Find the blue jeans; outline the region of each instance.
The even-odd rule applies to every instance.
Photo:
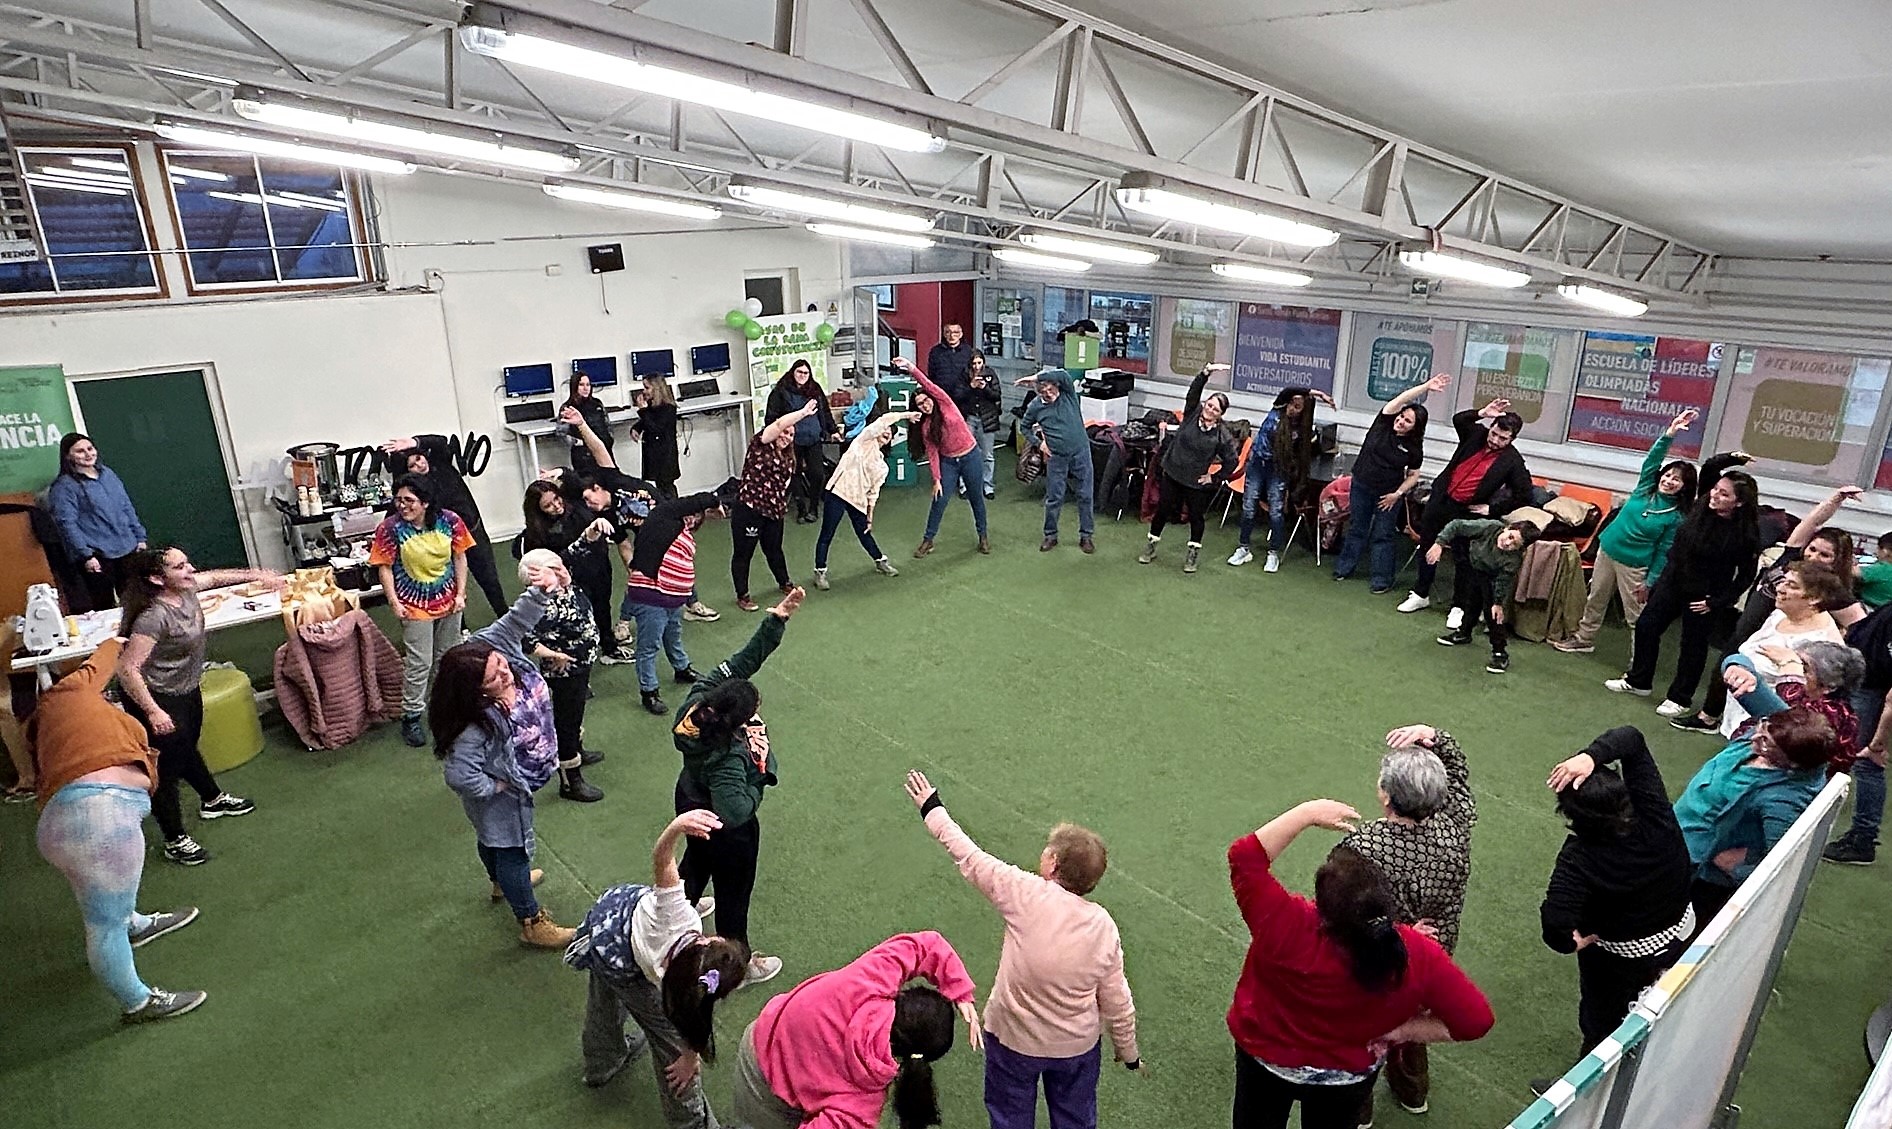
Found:
[[[541,912],[532,888],[530,857],[525,847],[490,847],[482,844],[477,846],[478,855],[490,879],[499,886],[515,917],[523,922]]]
[[[1050,1129],[1095,1129],[1097,1122],[1096,1102],[1101,1060],[1101,1042],[1082,1054],[1066,1058],[1048,1058],[1025,1054],[1004,1046],[989,1030],[984,1036],[985,1050],[984,1096],[992,1129],[1034,1129],[1038,1086],[1042,1077]]]
[[[681,671],[690,668],[690,660],[681,643],[682,623],[682,606],[671,608],[642,603],[634,603],[626,599],[621,610],[622,616],[632,619],[635,625],[634,661],[640,690],[648,693],[659,689],[656,659],[660,641],[674,670]]]
[[[1885,769],[1862,756],[1855,761],[1851,774],[1854,791],[1855,810],[1848,835],[1871,844],[1877,844],[1886,798]],[[1885,703],[1885,693],[1861,686],[1852,692],[1851,703],[1858,718],[1858,731],[1868,742],[1877,729]]]
[[[815,548],[815,567],[820,570],[828,567],[829,551],[843,516],[849,519],[857,537],[872,560],[879,561],[885,557],[868,528],[867,515],[831,492],[825,495],[823,523]]]
[[[37,844],[42,855],[68,879],[81,910],[86,940],[87,960],[96,978],[127,1011],[145,1005],[151,993],[136,971],[129,934],[149,926],[152,919],[134,910],[146,848],[141,823],[151,809],[150,796],[143,789],[116,784],[87,782],[67,784],[54,795],[42,813],[37,828]]]
[[[947,505],[953,499],[961,481],[966,485],[968,503],[972,508],[977,534],[982,538],[987,536],[987,514],[984,495],[984,457],[976,446],[969,452],[956,458],[940,455],[939,493],[933,500],[929,511],[924,537],[928,541],[935,539]]]
[[[1348,526],[1340,554],[1334,565],[1333,574],[1336,578],[1351,577],[1363,555],[1368,556],[1371,587],[1376,591],[1388,589],[1394,582],[1397,570],[1397,552],[1402,505],[1396,504],[1389,512],[1378,509],[1380,494],[1355,478],[1350,493]]]
[[[1258,505],[1265,489],[1270,527],[1269,550],[1277,553],[1285,547],[1287,514],[1285,502],[1286,480],[1273,472],[1271,464],[1255,462],[1252,457],[1244,472],[1243,502],[1239,541],[1240,545],[1247,546],[1251,544]]]
[[[1076,478],[1080,537],[1089,538],[1094,534],[1094,465],[1089,445],[1087,441],[1075,455],[1051,455],[1047,462],[1044,533],[1047,538],[1054,538],[1058,535],[1059,521],[1069,478]]]

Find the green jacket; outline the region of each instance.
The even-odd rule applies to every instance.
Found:
[[[1438,534],[1438,543],[1448,545],[1460,538],[1466,539],[1472,567],[1491,577],[1494,603],[1502,606],[1509,603],[1524,556],[1523,548],[1508,551],[1499,549],[1496,544],[1498,536],[1507,526],[1505,521],[1485,518],[1463,518],[1448,522]]]
[[[1598,547],[1613,560],[1629,568],[1647,568],[1644,584],[1652,588],[1661,572],[1677,530],[1687,514],[1672,498],[1661,496],[1658,491],[1660,473],[1673,439],[1665,433],[1655,441],[1642,464],[1636,486],[1599,538]]]
[[[753,637],[743,648],[698,680],[677,712],[672,741],[682,755],[685,775],[700,789],[709,794],[712,808],[727,827],[737,827],[753,819],[762,800],[763,788],[777,783],[777,761],[763,734],[760,755],[755,752],[747,735],[740,729],[726,745],[705,743],[690,715],[697,702],[718,684],[733,678],[752,678],[781,641],[787,621],[775,615],[764,613]]]

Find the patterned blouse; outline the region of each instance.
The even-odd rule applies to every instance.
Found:
[[[390,566],[396,589],[391,595],[409,610],[411,618],[425,620],[440,619],[452,613],[457,594],[454,557],[475,545],[474,539],[462,519],[450,510],[439,510],[436,520],[427,528],[415,527],[397,516],[389,516],[375,529],[368,562],[373,566]]]
[[[788,487],[795,468],[795,455],[793,447],[779,448],[774,444],[765,442],[759,433],[751,441],[746,451],[736,498],[765,518],[780,519],[786,515]]]
[[[1471,831],[1478,818],[1466,758],[1454,739],[1441,729],[1432,750],[1446,767],[1449,794],[1441,810],[1413,825],[1382,819],[1371,821],[1343,839],[1341,843],[1373,861],[1395,893],[1401,907],[1400,922],[1411,924],[1425,919],[1437,927],[1439,944],[1450,954],[1455,948],[1469,875]]]
[[[529,657],[535,643],[572,657],[573,663],[561,671],[548,659],[538,662],[542,673],[547,679],[562,678],[589,667],[595,659],[599,646],[599,634],[591,605],[585,594],[574,584],[551,593],[545,613],[525,638],[524,649]]]

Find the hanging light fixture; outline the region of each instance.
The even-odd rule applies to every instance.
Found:
[[[1527,285],[1531,280],[1529,273],[1452,253],[1429,249],[1403,249],[1398,253],[1401,264],[1411,272],[1427,277],[1453,279],[1496,288],[1517,288]]]
[[[1211,270],[1216,274],[1227,278],[1264,285],[1294,287],[1303,287],[1312,283],[1311,276],[1296,272],[1236,262],[1219,262],[1211,265]]]
[[[1647,312],[1648,303],[1640,299],[1573,280],[1567,280],[1557,287],[1557,293],[1565,299],[1620,317],[1638,317]]]
[[[811,223],[806,225],[808,231],[825,236],[855,241],[866,241],[915,249],[927,249],[936,245],[936,241],[928,237],[881,229],[826,223]]]
[[[566,172],[577,168],[580,162],[576,151],[567,146],[554,150],[527,145],[497,132],[475,135],[416,124],[404,124],[364,117],[351,109],[330,109],[299,99],[285,100],[253,88],[240,87],[231,106],[243,118],[305,135],[316,134],[400,151],[459,159],[543,172]]]
[[[1026,232],[1018,236],[1019,243],[1036,250],[1051,254],[1134,265],[1152,265],[1160,259],[1158,252],[1111,243],[1075,238],[1049,233]]]
[[[555,182],[542,185],[545,195],[567,201],[697,220],[716,220],[722,215],[722,210],[714,206],[658,195]]]
[[[1118,203],[1127,210],[1164,219],[1292,245],[1314,248],[1329,246],[1338,240],[1339,234],[1331,229],[1240,205],[1218,202],[1206,197],[1201,190],[1182,185],[1173,185],[1162,177],[1144,173],[1133,173],[1124,176],[1114,194]]]
[[[857,203],[834,197],[774,186],[743,177],[736,177],[726,187],[731,197],[760,208],[873,227],[880,227],[913,232],[928,231],[934,227],[935,217],[931,214],[921,214]]]
[[[1005,262],[1024,267],[1055,271],[1075,273],[1091,270],[1093,264],[1086,261],[1065,257],[1044,254],[1012,247],[1001,247],[992,251],[993,256]]]
[[[213,128],[161,122],[155,126],[155,133],[168,140],[197,149],[245,152],[322,165],[343,167],[394,175],[411,174],[416,166],[411,163],[390,158]]]

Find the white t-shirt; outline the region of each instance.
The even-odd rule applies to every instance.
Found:
[[[1843,643],[1844,635],[1829,614],[1821,613],[1815,617],[1813,629],[1801,632],[1785,632],[1780,629],[1786,621],[1785,613],[1776,610],[1770,614],[1753,636],[1740,645],[1738,652],[1752,660],[1761,684],[1771,686],[1780,673],[1778,666],[1760,652],[1763,646],[1781,646],[1792,648],[1795,644],[1820,640]],[[1723,714],[1720,731],[1724,737],[1729,737],[1750,716],[1737,700],[1730,696]]]
[[[668,966],[670,954],[681,938],[701,934],[700,920],[693,906],[685,896],[684,887],[680,884],[668,887],[656,887],[638,902],[633,912],[630,931],[632,954],[640,971],[652,984],[660,985]]]

